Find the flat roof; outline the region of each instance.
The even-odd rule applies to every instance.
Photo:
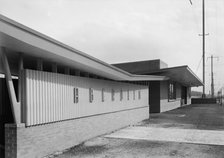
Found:
[[[203,86],[203,83],[198,77],[187,65],[182,65],[184,66],[179,66],[175,67],[165,68],[158,70],[156,70],[148,72],[144,72],[143,74],[147,74],[160,75],[169,77],[172,80],[183,84],[184,85],[185,85],[193,87],[199,86]]]
[[[193,87],[202,86],[203,84],[203,83],[193,71],[186,65],[174,67],[166,68],[162,68],[152,69],[153,65],[154,64],[149,63],[149,61],[139,61],[137,62],[133,62],[114,64],[114,65],[126,71],[140,75],[156,75],[169,77],[172,80],[180,83],[187,86]]]
[[[120,69],[82,52],[62,43],[36,31],[31,29],[8,18],[0,14],[0,47],[4,47],[8,49],[10,54],[13,54],[9,58],[22,52],[24,56],[31,56],[34,58],[39,58],[48,60],[53,62],[62,64],[71,68],[78,69],[82,71],[90,72],[94,74],[102,76],[113,80],[126,81],[148,81],[157,80],[159,81],[168,79],[169,78],[164,76],[148,75],[135,75]]]

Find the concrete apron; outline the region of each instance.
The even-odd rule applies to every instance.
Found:
[[[121,138],[142,140],[157,141],[168,141],[175,142],[192,143],[196,144],[217,145],[224,145],[224,131],[205,130],[189,129],[177,129],[165,128],[145,127],[141,127],[135,126],[137,127],[130,127],[123,129],[120,130],[105,136],[105,137],[110,138]]]

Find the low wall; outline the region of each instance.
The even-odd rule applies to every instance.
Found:
[[[55,152],[63,150],[79,144],[86,140],[112,131],[140,121],[149,118],[149,113],[148,106],[144,106],[136,108],[128,109],[121,111],[114,112],[103,114],[87,117],[77,119],[69,120],[58,122],[37,126],[25,127],[25,124],[15,125],[8,124],[4,127],[7,133],[5,137],[6,139],[6,158],[29,158],[33,157],[37,158],[45,156]]]
[[[216,98],[192,98],[191,103],[194,104],[216,104],[217,103]]]

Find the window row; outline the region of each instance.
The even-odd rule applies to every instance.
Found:
[[[74,103],[78,103],[79,101],[79,90],[78,88],[74,88],[73,92],[74,96]],[[94,100],[94,92],[92,88],[89,88],[89,101],[91,104]],[[106,89],[102,88],[101,93],[101,101],[104,102],[105,100],[105,90]],[[113,89],[111,89],[111,101],[115,101],[115,90]],[[122,101],[124,99],[123,94],[124,92],[121,88],[120,91],[120,101]],[[132,90],[132,95],[134,101],[136,98],[136,90]],[[128,90],[126,91],[127,95],[127,100],[130,100],[130,90]],[[138,100],[142,99],[141,98],[141,90],[138,90]]]

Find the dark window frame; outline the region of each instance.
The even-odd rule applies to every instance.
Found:
[[[176,82],[169,82],[168,85],[168,100],[171,101],[175,101],[176,99]]]
[[[76,105],[79,101],[79,89],[76,87],[74,87],[73,92],[74,98],[74,102]]]
[[[105,100],[105,98],[104,91],[105,91],[103,87],[102,89],[102,102],[106,101]]]
[[[123,99],[123,90],[121,88],[120,93],[120,101],[124,100]]]
[[[111,100],[114,101],[115,101],[115,90],[113,88],[111,91]]]
[[[92,103],[94,99],[93,93],[93,89],[91,88],[89,88],[89,102]]]
[[[127,91],[127,100],[130,100],[129,89]]]
[[[141,100],[141,90],[139,90],[138,93],[138,99]]]

